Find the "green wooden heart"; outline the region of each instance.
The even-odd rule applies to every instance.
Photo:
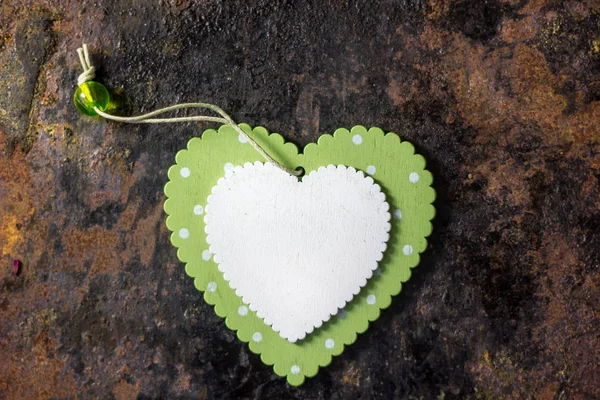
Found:
[[[402,142],[395,133],[384,134],[381,129],[356,126],[349,130],[340,128],[332,135],[322,135],[316,143],[308,144],[300,155],[295,144],[285,142],[280,134],[270,134],[262,127],[252,128],[242,123],[242,128],[275,159],[291,168],[302,167],[308,172],[330,164],[352,166],[371,175],[384,191],[393,216],[392,227],[385,254],[375,274],[345,308],[301,341],[291,343],[283,338],[247,307],[223,278],[208,250],[203,216],[207,198],[218,179],[224,176],[226,169],[249,162],[262,161],[261,156],[230,126],[222,126],[218,131],[206,130],[201,138],[192,138],[188,144],[188,149],[179,151],[176,156],[176,163],[168,170],[169,182],[165,185],[167,226],[172,232],[171,241],[178,250],[178,257],[185,265],[186,274],[194,278],[196,289],[203,291],[206,302],[214,305],[216,314],[225,318],[227,327],[236,331],[239,339],[248,343],[251,351],[259,355],[265,364],[272,365],[276,374],[287,377],[289,383],[296,386],[301,385],[307,377],[316,376],[319,367],[328,365],[334,356],[339,354],[368,328],[368,323],[379,318],[380,310],[391,305],[391,298],[401,291],[402,284],[410,278],[412,268],[419,264],[419,254],[427,248],[427,238],[431,233],[435,210],[432,204],[435,198],[431,173],[425,169],[425,158],[414,153],[414,148],[409,142]]]

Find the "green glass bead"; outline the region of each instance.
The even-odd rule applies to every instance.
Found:
[[[74,95],[74,105],[81,114],[92,116],[96,116],[97,114],[93,107],[96,107],[101,111],[105,111],[109,104],[110,100],[109,92],[107,90],[102,84],[94,81],[88,81],[78,87]]]

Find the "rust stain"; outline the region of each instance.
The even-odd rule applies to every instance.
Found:
[[[49,333],[45,328],[36,333],[33,342],[29,344],[30,348],[25,348],[10,354],[3,354],[0,346],[0,354],[4,361],[0,367],[0,387],[8,398],[33,398],[46,399],[69,396],[76,391],[77,385],[71,373],[65,371],[65,360],[58,355],[58,343],[53,339],[49,337]]]
[[[499,243],[490,246],[490,268],[505,269],[505,258],[510,256],[509,246],[526,244],[532,248],[527,255],[531,269],[522,274],[535,283],[534,296],[537,307],[530,324],[533,333],[527,333],[528,325],[518,328],[519,337],[533,336],[534,345],[543,350],[545,357],[556,357],[543,369],[525,367],[515,361],[508,350],[485,351],[480,362],[469,364],[477,383],[476,388],[483,397],[521,398],[533,394],[538,398],[553,398],[566,389],[576,398],[599,395],[600,387],[590,381],[598,364],[590,350],[600,348],[600,341],[592,333],[597,327],[598,316],[596,288],[600,286],[598,274],[583,272],[599,266],[584,263],[579,244],[586,232],[574,225],[567,234],[549,226],[543,234],[543,241],[538,247],[526,233],[528,220],[540,217],[539,185],[550,187],[558,184],[547,159],[555,158],[563,170],[567,170],[571,162],[580,162],[586,167],[581,186],[572,195],[582,198],[579,207],[594,216],[600,208],[599,162],[600,146],[600,102],[587,100],[578,90],[569,100],[562,89],[573,73],[568,67],[553,71],[541,50],[528,44],[547,35],[545,21],[539,22],[539,12],[547,3],[533,1],[519,11],[525,18],[516,20],[503,19],[499,34],[503,42],[492,48],[441,28],[436,24],[427,24],[414,44],[425,52],[444,51],[440,58],[420,58],[413,67],[439,79],[427,87],[430,98],[446,105],[445,122],[457,121],[474,132],[473,153],[464,160],[464,176],[485,182],[484,191],[488,198],[514,210],[514,215],[507,220],[492,221],[486,230],[499,233]],[[422,88],[422,82],[401,82],[391,76],[387,93],[393,103],[401,107],[407,104],[423,102],[422,94],[412,88]],[[511,151],[524,145],[533,148],[518,160]],[[550,12],[545,15],[551,26],[561,23],[559,17]],[[577,6],[578,19],[586,16],[581,7]],[[553,35],[563,28],[555,25]]]
[[[569,370],[559,373],[573,385],[588,388],[589,394],[600,395],[600,385],[585,381],[585,377],[592,373],[597,361],[596,356],[588,350],[600,348],[600,338],[596,335],[598,320],[597,304],[600,299],[597,289],[600,285],[600,276],[596,274],[584,274],[586,266],[580,259],[579,251],[573,244],[577,239],[568,241],[558,236],[546,238],[541,248],[534,256],[537,262],[532,264],[540,275],[540,285],[537,294],[541,304],[545,304],[541,310],[541,322],[533,331],[536,338],[547,345],[545,352],[549,356],[555,355],[564,361]],[[578,286],[582,290],[575,290]]]
[[[35,211],[32,201],[30,199],[30,184],[31,178],[27,161],[24,155],[21,151],[16,151],[13,155],[11,159],[0,158],[0,258],[5,260],[11,257],[17,257],[24,242],[22,230],[30,221]],[[0,129],[0,148],[6,147],[6,137]]]
[[[98,226],[94,226],[88,230],[83,231],[76,228],[71,228],[64,233],[64,238],[66,245],[65,251],[62,261],[64,268],[72,268],[78,272],[82,272],[86,270],[86,264],[89,264],[89,274],[92,276],[101,273],[111,272],[121,265],[119,253],[116,249],[118,238],[114,233]]]
[[[356,387],[360,386],[361,382],[361,375],[359,370],[354,362],[351,362],[348,366],[342,378],[342,383]]]
[[[428,0],[429,11],[426,17],[431,20],[438,20],[444,17],[448,12],[452,4],[453,0]]]
[[[552,0],[531,0],[522,8],[519,11],[520,14],[526,15],[531,14],[538,13],[552,2]]]
[[[145,265],[149,265],[155,251],[157,236],[156,232],[159,224],[162,220],[163,214],[163,208],[161,203],[151,211],[147,217],[139,220],[134,230],[132,247],[136,249],[139,254],[141,262]]]
[[[124,380],[120,380],[114,387],[113,390],[113,394],[117,400],[129,400],[137,398],[140,390],[140,386],[139,382],[132,384]]]
[[[192,378],[190,374],[185,372],[185,366],[180,364],[176,366],[177,374],[177,379],[174,384],[174,392],[180,395],[184,395],[189,393],[191,388]]]
[[[523,128],[533,132],[548,145],[567,147],[566,155],[576,156],[587,146],[599,147],[600,115],[600,102],[579,105],[574,113],[566,114],[567,100],[559,93],[568,76],[552,73],[542,52],[521,42],[536,35],[536,25],[529,26],[526,38],[517,33],[515,37],[507,31],[506,35],[511,37],[514,47],[503,47],[490,51],[480,44],[470,42],[459,34],[449,34],[430,25],[426,25],[417,45],[426,50],[445,49],[440,62],[426,61],[416,67],[428,73],[433,73],[443,77],[452,97],[455,101],[454,112],[460,116],[466,125],[475,129],[477,133],[477,142],[483,145],[499,145],[503,147],[520,141]],[[411,88],[412,84],[403,84],[400,88],[393,78],[387,93],[395,104],[401,104],[411,101],[419,101],[420,94]],[[445,103],[450,101],[447,91],[441,91],[439,85],[433,83],[429,88],[429,95]],[[456,115],[448,114],[445,120],[456,121]]]
[[[476,168],[474,172],[479,176],[488,176],[487,192],[488,196],[501,199],[509,204],[519,206],[526,206],[531,204],[531,189],[529,184],[529,180],[544,168],[543,161],[538,165],[522,165],[518,164],[512,159],[498,161],[496,160],[484,163]]]
[[[502,353],[497,353],[494,358],[488,357],[482,359],[478,364],[469,364],[467,367],[473,374],[478,384],[476,393],[483,398],[491,398],[502,397],[508,399],[518,399],[534,392],[526,378],[524,372],[511,360],[509,355]]]
[[[500,32],[500,37],[508,43],[523,42],[533,39],[537,33],[538,29],[537,24],[536,17],[532,16],[528,16],[520,20],[505,20],[502,25]]]

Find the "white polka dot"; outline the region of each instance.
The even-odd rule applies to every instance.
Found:
[[[241,316],[246,316],[248,313],[248,309],[247,307],[242,305],[238,309],[238,314]]]
[[[403,247],[403,251],[404,255],[408,256],[412,254],[413,252],[413,247],[410,245],[406,245],[404,246]]]
[[[185,228],[181,228],[183,229],[180,229],[179,234],[180,238],[185,239],[187,239],[189,236],[189,230]]]
[[[328,349],[333,349],[335,345],[335,343],[333,339],[330,338],[325,341],[325,347]]]
[[[189,168],[187,167],[182,167],[180,171],[180,175],[184,178],[185,178],[189,177],[191,172]]]
[[[247,143],[248,140],[247,139],[244,135],[240,134],[238,137],[239,142],[242,143]]]
[[[215,292],[217,289],[217,283],[213,281],[210,281],[207,286],[207,290],[210,292]]]
[[[202,252],[202,259],[206,261],[210,260],[210,259],[212,255],[208,249]]]
[[[362,136],[357,134],[353,136],[352,140],[354,144],[359,145],[362,143]]]
[[[412,183],[417,183],[420,179],[419,173],[413,172],[409,174],[409,181]]]
[[[301,371],[299,366],[295,365],[294,364],[291,368],[291,373],[294,374],[299,374],[300,372]]]
[[[344,319],[342,318],[344,318],[346,314],[345,310],[341,310],[337,313],[337,317]]]
[[[204,210],[203,211],[203,207],[200,205],[196,205],[194,208],[194,214],[197,215],[202,215]]]
[[[372,175],[376,173],[376,167],[372,165],[371,165],[366,168],[366,172],[370,175]]]
[[[402,217],[402,213],[400,209],[395,209],[393,212],[393,217],[398,220],[400,220]]]
[[[252,340],[257,343],[262,341],[262,334],[259,332],[255,332],[252,337]]]
[[[367,304],[372,305],[374,305],[376,302],[376,296],[371,294],[372,295],[368,295],[366,299]]]
[[[235,166],[231,163],[229,162],[224,165],[224,171],[227,172],[233,169],[234,167]]]

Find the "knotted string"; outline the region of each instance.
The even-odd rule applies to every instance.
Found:
[[[95,67],[91,65],[88,50],[87,44],[83,44],[82,48],[78,48],[77,52],[79,56],[81,64],[83,68],[83,71],[78,77],[77,83],[79,87],[86,82],[95,79]]]
[[[227,113],[219,107],[208,103],[182,103],[159,109],[155,111],[134,117],[122,117],[109,114],[101,110],[96,105],[93,109],[98,115],[106,119],[118,122],[129,123],[168,123],[181,122],[200,121],[215,122],[230,126],[240,135],[245,138],[248,143],[270,163],[285,172],[294,176],[298,176],[302,174],[302,170],[293,170],[286,167],[274,159],[254,140],[242,129],[231,118]],[[83,71],[77,78],[78,87],[95,78],[95,67],[91,64],[87,45],[83,43],[82,48],[77,49]],[[199,115],[197,116],[154,118],[154,117],[167,112],[179,109],[191,109],[193,108],[203,108],[208,109],[220,115],[220,117]]]

